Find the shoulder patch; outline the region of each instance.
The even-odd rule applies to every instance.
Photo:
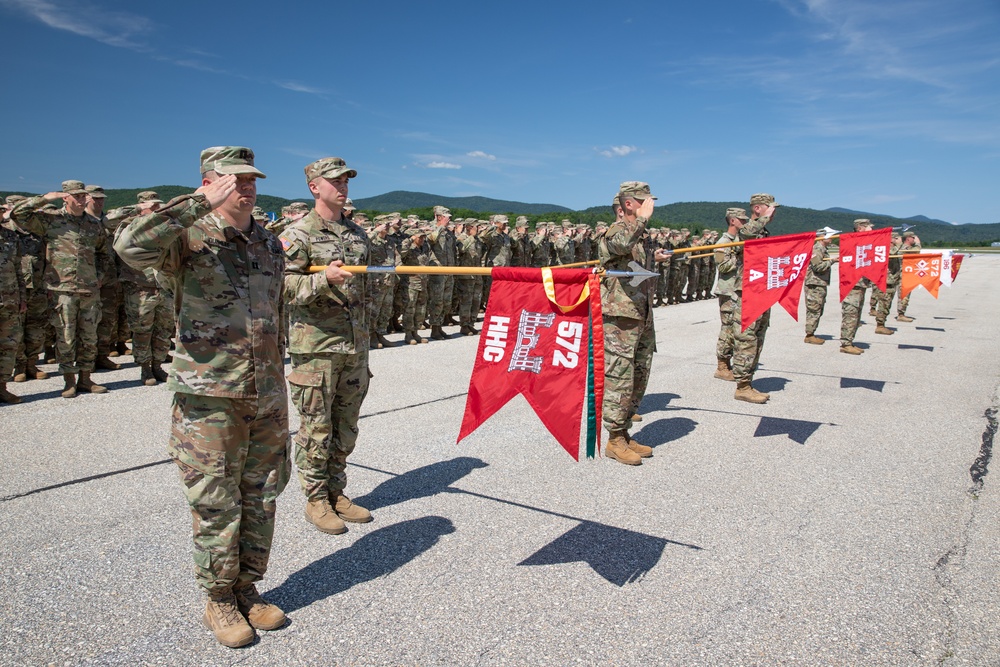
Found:
[[[278,238],[279,239],[283,249],[287,252],[293,244],[294,243],[283,236]]]

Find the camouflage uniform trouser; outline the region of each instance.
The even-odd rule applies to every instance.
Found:
[[[97,331],[97,356],[107,357],[118,341],[119,308],[121,296],[121,285],[117,282],[111,285],[102,286],[99,297],[101,302],[101,317]]]
[[[655,295],[657,301],[662,302],[667,298],[670,274],[670,262],[662,262],[656,264],[658,274]]]
[[[736,304],[736,300],[732,296],[720,294],[718,297],[719,302],[721,325],[720,331],[717,343],[717,359],[726,361],[727,363],[731,361],[735,346],[732,329],[733,317],[733,310]]]
[[[688,283],[686,295],[686,299],[690,301],[696,299],[698,295],[698,291],[700,283],[700,273],[701,269],[699,260],[690,260],[688,267]]]
[[[669,299],[670,303],[676,303],[680,302],[682,293],[687,281],[688,272],[686,264],[675,261],[671,264],[670,279],[670,284]]]
[[[404,331],[417,331],[426,318],[427,310],[428,293],[426,287],[418,277],[411,276],[409,281],[407,297],[405,304],[401,323]]]
[[[398,276],[398,283],[393,287],[392,315],[393,319],[402,317],[404,311],[406,307],[408,288],[408,277],[404,276]]]
[[[99,295],[95,294],[81,294],[49,290],[48,295],[51,322],[56,331],[56,349],[59,366],[59,373],[64,374],[80,372],[90,372],[94,370],[97,351],[97,328],[101,315]]]
[[[814,335],[824,311],[828,290],[828,286],[824,285],[805,285],[806,315],[805,335],[810,336]]]
[[[751,381],[758,365],[770,319],[770,310],[766,311],[748,326],[746,330],[742,330],[741,318],[742,314],[742,294],[738,293],[734,300],[732,329],[734,344],[734,350],[732,360],[732,371],[736,382],[747,382]]]
[[[14,301],[13,303],[0,303],[0,383],[7,383],[14,370],[18,350],[22,343],[22,336],[20,304]]]
[[[369,280],[369,328],[371,333],[377,332],[386,335],[393,308],[393,298],[395,282],[391,280],[391,276],[378,276],[373,280],[370,275]]]
[[[483,276],[472,276],[470,277],[460,277],[456,280],[459,296],[459,311],[460,324],[471,326],[475,324],[478,316],[483,290]]]
[[[427,290],[428,305],[427,307],[429,324],[433,326],[442,326],[446,316],[450,315],[454,288],[454,276],[447,276],[433,275],[428,277]]]
[[[175,393],[172,406],[172,426],[168,452],[177,465],[192,516],[194,574],[198,585],[209,594],[218,594],[233,587],[259,581],[267,569],[274,528],[276,501],[291,475],[288,454],[288,397],[283,393],[242,399]]]
[[[368,350],[355,354],[305,355],[291,354],[292,370],[288,377],[291,388],[291,398],[301,417],[301,425],[295,437],[295,460],[301,487],[308,501],[330,498],[333,502],[346,486],[346,462],[356,445],[361,407],[369,386]]]
[[[716,275],[714,268],[711,264],[703,263],[701,267],[700,278],[700,284],[699,288],[700,293],[703,298],[710,298],[710,294]]]
[[[865,287],[855,286],[843,300],[842,307],[841,347],[845,347],[853,344],[854,338],[860,323],[861,308],[865,300]]]
[[[165,303],[158,287],[144,287],[131,282],[125,282],[125,300],[132,336],[134,362],[140,365],[151,362],[163,363],[168,355],[173,322],[169,312],[171,304]]]
[[[655,333],[651,320],[605,316],[603,320],[605,356],[605,382],[603,402],[603,422],[606,429],[611,432],[628,430],[632,424],[631,418],[637,411],[646,390],[655,346]]]
[[[897,303],[897,318],[905,315],[912,293],[912,291],[904,297],[901,295]]]
[[[49,327],[48,297],[46,289],[28,289],[27,294],[27,311],[21,318],[23,334],[22,344],[18,346],[16,365],[18,369],[24,368],[28,359],[37,362],[39,355],[43,352]]]
[[[898,284],[887,284],[886,292],[880,291],[877,287],[873,288],[873,295],[877,295],[876,306],[876,321],[878,325],[884,325],[891,310],[892,302],[898,290]]]

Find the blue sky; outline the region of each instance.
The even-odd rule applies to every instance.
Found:
[[[198,183],[198,152],[209,145],[235,144],[251,146],[267,178],[259,192],[293,198],[307,197],[302,167],[313,159],[336,154],[360,172],[350,191],[357,198],[403,189],[453,196],[474,195],[583,208],[608,202],[622,180],[647,180],[662,201],[746,201],[753,192],[770,191],[784,204],[817,208],[838,206],[906,217],[921,214],[960,223],[1000,223],[996,196],[1000,166],[1000,8],[998,0],[708,0],[699,3],[451,2],[264,3],[142,2],[111,0],[0,0],[0,23],[3,27],[0,190],[48,191],[70,177],[111,188]]]

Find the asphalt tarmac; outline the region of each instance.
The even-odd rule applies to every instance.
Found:
[[[112,392],[62,400],[59,379],[7,385],[26,400],[0,409],[0,665],[202,665],[1000,665],[999,487],[990,467],[1000,380],[1000,255],[967,259],[955,284],[935,300],[921,290],[910,301],[911,324],[889,321],[896,335],[874,336],[874,318],[866,316],[855,342],[866,351],[859,357],[838,353],[840,311],[833,288],[819,331],[824,347],[803,344],[803,326],[775,307],[755,385],[772,395],[766,406],[733,401],[734,384],[712,378],[719,317],[716,301],[656,308],[657,352],[636,438],[656,448],[654,457],[633,468],[608,459],[572,461],[519,396],[462,443],[456,443],[478,338],[455,336],[447,341],[372,351],[372,386],[364,406],[359,445],[350,460],[348,494],[374,512],[375,520],[336,537],[319,533],[303,519],[304,499],[294,476],[280,500],[270,570],[259,589],[288,613],[290,623],[241,649],[224,649],[201,624],[203,601],[191,574],[190,519],[173,464],[165,457],[170,391],[140,386],[135,365],[96,375]]]

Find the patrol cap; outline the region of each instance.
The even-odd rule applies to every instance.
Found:
[[[348,168],[345,161],[341,158],[337,157],[325,157],[311,163],[304,168],[307,184],[317,178],[321,177],[331,179],[345,175],[349,178],[355,178],[357,174],[356,170]]]
[[[302,202],[295,201],[289,204],[286,208],[293,211],[298,211],[309,212],[313,208],[309,204]]]
[[[652,199],[656,200],[658,198],[651,194],[650,187],[648,183],[636,181],[627,181],[621,183],[617,197],[628,197],[641,200],[644,199]]]
[[[106,195],[102,186],[96,185],[88,185],[84,188],[92,198],[106,198]]]
[[[772,206],[776,207],[781,206],[775,200],[772,195],[765,193],[759,193],[751,196],[750,201],[751,206],[756,205]]]
[[[745,210],[746,209],[733,207],[727,209],[726,218],[738,218],[742,220],[749,220],[749,218]]]
[[[251,174],[259,178],[267,177],[254,166],[254,153],[250,148],[237,146],[217,146],[204,149],[200,154],[200,172],[204,174],[209,171],[225,175]]]
[[[264,218],[268,217],[266,212],[259,206],[254,206],[252,210],[252,216],[255,218]]]
[[[451,213],[449,209],[443,206],[434,206],[433,210],[434,216],[446,216],[451,217]]]
[[[498,214],[496,215],[492,215],[489,220],[491,223],[498,224],[509,224],[508,217],[502,214]]]
[[[526,216],[517,216],[515,223],[517,227],[525,227],[529,224]]]
[[[26,197],[19,195],[8,195],[5,199],[5,204],[12,206],[26,199]]]
[[[902,233],[902,238],[915,238],[915,233],[911,231],[906,231]]]
[[[163,203],[158,194],[154,191],[142,191],[137,194],[137,203]]]
[[[853,223],[855,231],[859,231],[863,227],[869,227],[874,226],[870,219],[860,218],[862,219],[855,219]]]
[[[417,236],[426,236],[428,232],[418,227],[414,227],[406,230],[405,234],[410,237],[413,238]]]
[[[87,194],[83,181],[73,180],[62,181],[62,192],[74,195]]]

